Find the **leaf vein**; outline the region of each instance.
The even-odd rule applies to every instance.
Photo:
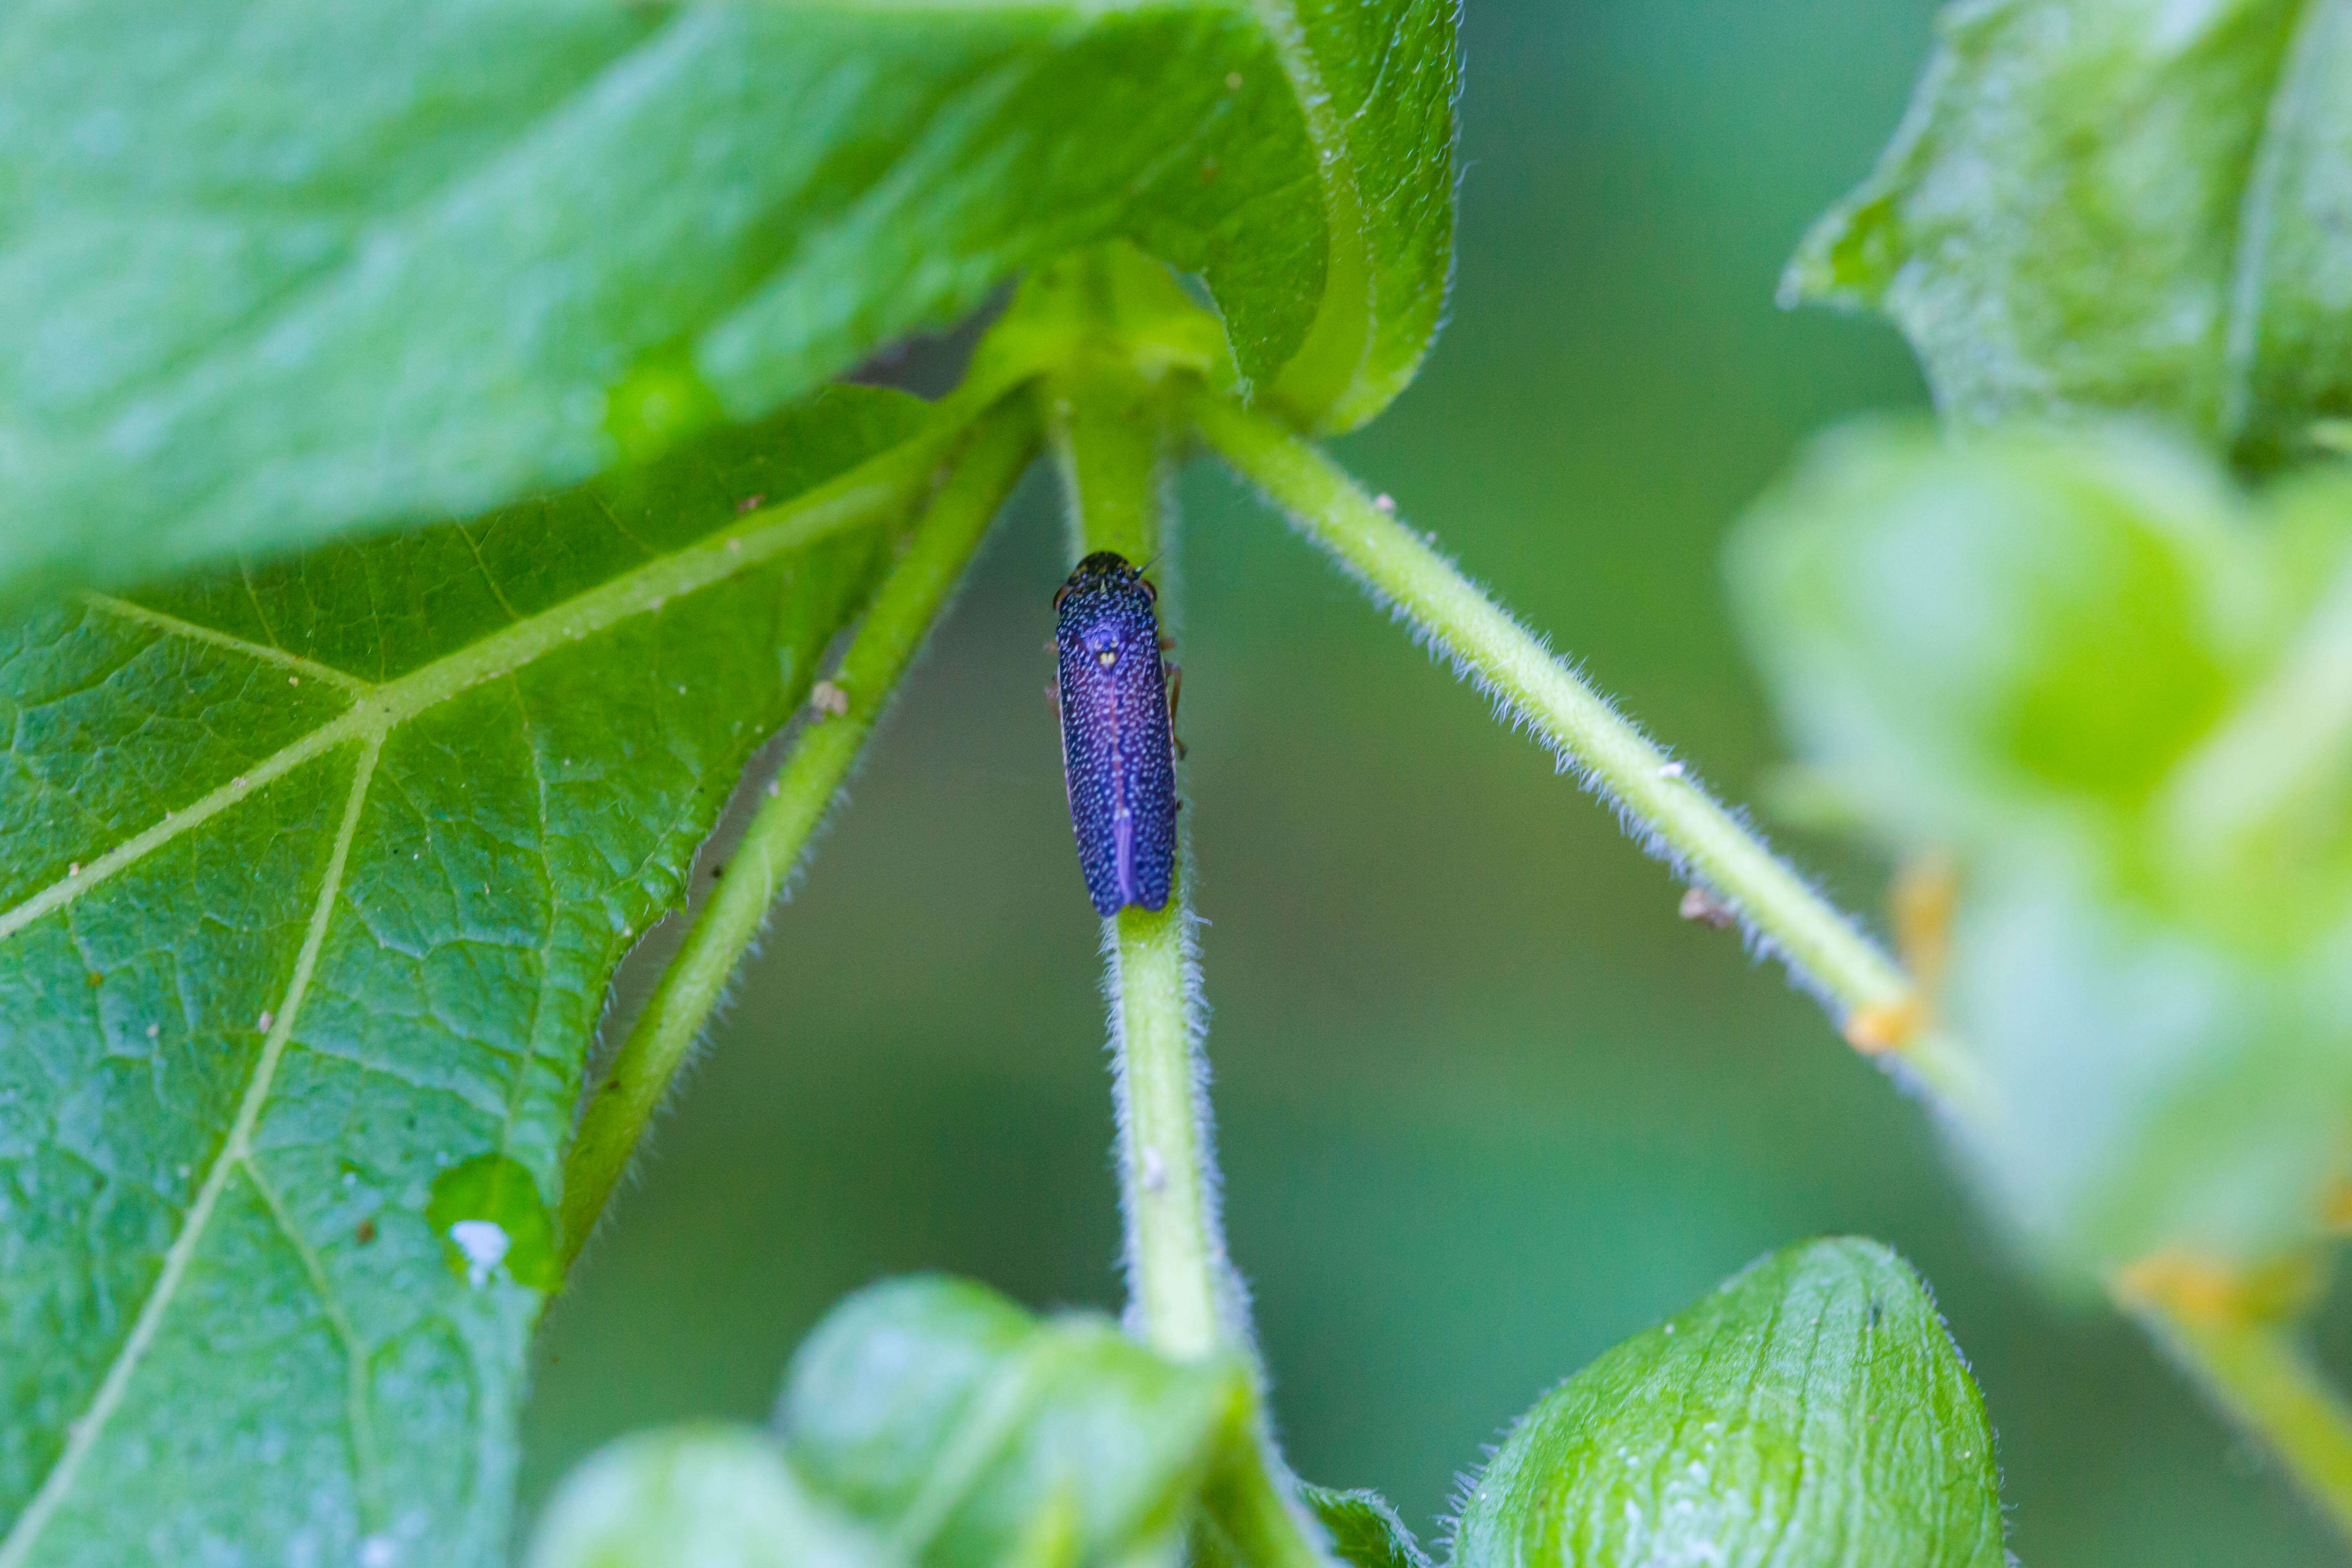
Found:
[[[289,983],[222,1149],[215,1160],[121,1351],[116,1355],[83,1417],[69,1426],[67,1443],[39,1489],[0,1544],[0,1568],[21,1568],[119,1407],[131,1381],[158,1333],[228,1180],[251,1150],[251,1137],[322,948],[381,747],[380,737],[370,737],[358,756],[342,816]]]
[[[769,521],[685,546],[382,684],[367,687],[352,710],[299,738],[186,807],[158,821],[0,914],[0,942],[82,896],[143,858],[318,755],[355,739],[379,743],[406,720],[624,620],[656,612],[667,601],[707,589],[781,555],[873,520],[907,496],[926,472],[941,439],[959,430],[965,416],[961,411],[791,503],[753,514]]]
[[[90,593],[83,595],[85,603],[107,614],[168,635],[226,648],[351,691],[365,691],[373,684],[350,673],[287,651],[283,648],[226,633],[111,595]]]

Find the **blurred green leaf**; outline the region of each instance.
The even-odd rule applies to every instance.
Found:
[[[2307,449],[2311,422],[2352,407],[2352,250],[2343,239],[2352,178],[2352,11],[2285,0],[2180,5],[2167,0],[1958,0],[1941,12],[1937,44],[1905,122],[1871,177],[1818,225],[1791,264],[1782,297],[1876,306],[1900,323],[1926,362],[1941,408],[1968,422],[2102,409],[2159,413],[2257,458]]]
[[[1393,1508],[1378,1493],[1364,1489],[1341,1490],[1301,1483],[1298,1489],[1300,1499],[1328,1531],[1335,1554],[1351,1568],[1429,1568],[1430,1559]]]
[[[758,418],[908,331],[964,316],[1013,273],[1118,235],[1208,280],[1244,373],[1307,419],[1338,427],[1368,419],[1409,380],[1436,328],[1452,254],[1454,14],[1438,0],[884,8],[793,4],[623,6],[594,0],[338,5],[215,0],[159,15],[133,0],[16,7],[0,28],[0,591],[147,579],[235,550],[284,550],[354,525],[473,512],[670,446],[716,418]]]
[[[836,1308],[795,1354],[777,1415],[789,1459],[812,1488],[877,1529],[913,1562],[945,1568],[995,1563],[1092,1563],[1129,1558],[1173,1538],[1217,1452],[1244,1430],[1251,1394],[1242,1369],[1231,1363],[1173,1364],[1122,1336],[1109,1321],[1084,1315],[1038,1321],[981,1286],[920,1277],[877,1285]]]
[[[2148,434],[2115,428],[2081,441],[2027,434],[1947,446],[1925,426],[1862,424],[1822,438],[1753,510],[1731,545],[1730,584],[1752,647],[1806,762],[1908,838],[1947,847],[2007,832],[2022,810],[2063,807],[2104,816],[2135,810],[2245,687],[2274,633],[2281,587],[2270,578],[2241,501],[2203,461]]]
[[[1939,444],[1921,432],[1865,426],[1824,440],[1744,525],[1732,551],[1732,585],[1754,650],[1800,751],[1894,847],[1957,854],[1963,889],[1937,1005],[1988,1070],[1993,1109],[1964,1139],[2007,1211],[2053,1262],[2082,1275],[2105,1271],[2165,1246],[2242,1264],[2314,1240],[2352,1113],[2352,476],[2322,470],[2249,500],[2204,461],[2142,433],[2011,434]]]
[[[1674,1568],[1693,1563],[1783,1568],[1901,1563],[1906,1568],[2000,1568],[2005,1560],[1992,1436],[1981,1399],[1916,1275],[1884,1246],[1835,1238],[1792,1247],[1749,1268],[1694,1306],[1613,1349],[1538,1403],[1518,1424],[1462,1504],[1454,1560],[1459,1568]]]
[[[600,1449],[570,1475],[548,1506],[525,1559],[526,1568],[891,1568],[902,1561],[877,1538],[808,1495],[769,1435],[751,1428],[685,1427],[632,1435]]]
[[[13,738],[0,803],[7,855],[0,906],[0,1563],[299,1561],[471,1565],[505,1555],[525,1341],[551,1279],[546,1215],[609,975],[630,944],[683,896],[691,859],[751,753],[800,703],[827,641],[861,604],[887,552],[882,527],[812,546],[815,522],[889,515],[909,479],[884,480],[929,424],[914,399],[852,388],[590,488],[482,517],[121,599],[83,598],[0,624],[0,705]],[[881,452],[831,513],[740,513],[803,495]]]

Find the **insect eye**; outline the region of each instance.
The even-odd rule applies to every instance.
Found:
[[[1052,601],[1052,607],[1058,612],[1071,591],[1071,584],[1066,583],[1055,590]]]
[[[1157,602],[1157,589],[1150,580],[1138,578],[1147,596],[1147,601],[1155,605]]]

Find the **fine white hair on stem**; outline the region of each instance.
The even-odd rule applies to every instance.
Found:
[[[1190,1096],[1195,1154],[1192,1172],[1167,1172],[1165,1177],[1197,1181],[1220,1324],[1230,1342],[1246,1351],[1255,1370],[1258,1359],[1251,1334],[1248,1289],[1225,1248],[1222,1215],[1222,1176],[1215,1158],[1210,1067],[1206,1051],[1208,1009],[1203,997],[1197,935],[1199,922],[1189,898],[1194,865],[1187,839],[1181,849],[1179,889],[1182,1028],[1189,1061]],[[1116,1145],[1125,1240],[1123,1260],[1129,1291],[1128,1327],[1139,1334],[1143,1288],[1136,1184],[1145,1177],[1136,1142],[1125,1019],[1129,999],[1124,990],[1118,919],[1114,917],[1102,921],[1103,992],[1108,1016],[1108,1047],[1112,1063]]]
[[[1530,733],[1552,753],[1557,766],[1611,805],[1633,841],[1706,894],[1709,910],[1737,919],[1748,952],[1780,957],[1797,984],[1817,995],[1851,1035],[1857,1019],[1869,1019],[1875,1032],[1915,1005],[1910,979],[1877,946],[1772,851],[1742,815],[1725,808],[1699,786],[1687,762],[1668,756],[1541,637],[1526,628],[1421,533],[1372,497],[1320,451],[1276,421],[1213,395],[1195,400],[1196,426],[1210,446],[1426,647],[1484,693],[1507,726]],[[1914,1065],[1937,1078],[1967,1076],[1959,1063],[1922,1059]],[[1890,1037],[1876,1043],[1909,1049],[1919,1042]]]
[[[1529,737],[1550,753],[1556,769],[1608,806],[1622,830],[1643,852],[1665,865],[1677,880],[1704,889],[1735,916],[1744,951],[1755,961],[1779,960],[1791,984],[1835,1014],[1847,1005],[1835,987],[1810,969],[1755,918],[1747,902],[1704,874],[1688,853],[1661,825],[1629,804],[1603,773],[1579,752],[1573,742],[1454,642],[1443,629],[1425,621],[1346,556],[1331,552],[1334,563],[1428,655],[1486,698],[1498,721],[1513,732]],[[1584,662],[1557,654],[1549,637],[1528,627],[1498,605],[1496,609],[1541,658],[1589,689],[1606,713],[1633,738],[1654,748],[1655,742],[1589,677]],[[1742,809],[1727,806],[1711,795],[1689,763],[1673,759],[1659,765],[1769,852],[1769,842]],[[1491,600],[1485,584],[1461,572],[1454,559],[1428,542],[1429,554],[1474,590]],[[1283,506],[1285,521],[1312,543],[1326,544],[1313,521]],[[1790,868],[1811,891],[1818,891],[1813,883]]]

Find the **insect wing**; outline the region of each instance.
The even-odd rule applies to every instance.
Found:
[[[1164,908],[1171,890],[1176,805],[1170,727],[1156,617],[1139,582],[1092,584],[1064,598],[1056,630],[1066,777],[1080,861],[1091,900],[1105,917],[1131,903],[1150,910]]]

